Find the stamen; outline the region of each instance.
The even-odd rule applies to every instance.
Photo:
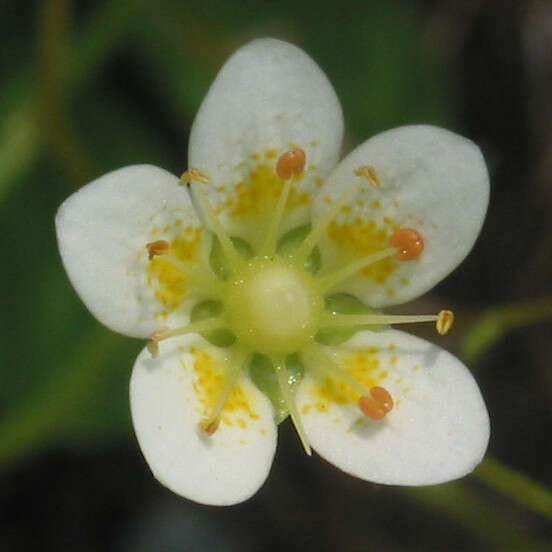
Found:
[[[294,425],[307,455],[312,455],[312,451],[301,420],[299,412],[289,386],[288,372],[285,363],[285,357],[274,357],[273,359],[274,368],[276,372],[280,389]]]
[[[148,340],[146,344],[146,347],[152,358],[157,358],[159,354],[159,346],[157,341],[152,340]]]
[[[207,220],[208,227],[214,232],[218,239],[225,254],[233,268],[242,264],[242,260],[235,247],[216,215],[212,207],[206,194],[201,186],[194,186],[194,190],[201,204],[205,216]],[[197,169],[189,169],[181,175],[180,184],[186,184],[193,180],[197,181],[201,183],[206,183],[210,182],[209,176],[205,173]]]
[[[209,436],[213,435],[218,428],[220,424],[220,417],[216,417],[218,418],[212,419],[208,418],[204,419],[199,422],[199,427]]]
[[[306,157],[305,152],[301,149],[294,149],[283,154],[279,159],[276,166],[276,172],[278,176],[284,180],[287,180],[302,173],[304,169],[306,161]]]
[[[216,318],[210,318],[191,323],[180,328],[170,329],[166,327],[162,327],[152,334],[148,340],[147,345],[148,350],[153,358],[157,358],[159,351],[158,343],[169,338],[190,333],[199,333],[224,328],[225,324],[223,319],[219,317]]]
[[[165,240],[158,240],[158,241],[147,243],[146,247],[148,251],[148,258],[151,262],[156,256],[161,256],[183,274],[188,274],[191,268],[179,259],[169,254],[170,246],[169,242]]]
[[[443,312],[451,312],[449,311],[442,311],[437,315],[396,315],[374,314],[328,314],[325,318],[320,327],[336,327],[347,326],[370,325],[398,324],[405,323],[434,322],[439,323],[439,318]]]
[[[181,175],[180,182],[181,185],[185,185],[190,183],[195,180],[202,183],[209,183],[211,180],[209,176],[206,172],[199,170],[201,169],[190,168]]]
[[[436,323],[436,330],[440,335],[444,335],[448,333],[452,326],[454,321],[454,313],[449,310],[443,310],[439,312]]]
[[[395,247],[391,247],[383,250],[377,253],[364,257],[353,262],[347,266],[334,272],[320,278],[320,283],[322,291],[327,291],[342,281],[347,279],[366,267],[398,253],[398,249]]]
[[[275,253],[279,227],[282,219],[294,176],[298,176],[303,172],[306,160],[306,156],[304,151],[300,149],[296,149],[285,153],[280,157],[276,166],[276,172],[280,178],[285,179],[274,214],[271,218],[265,242],[261,250],[261,256],[270,256]]]
[[[220,415],[225,405],[229,395],[241,371],[244,367],[249,354],[245,350],[239,349],[233,356],[229,364],[228,370],[226,371],[218,399],[210,414],[201,420],[198,425],[203,432],[210,436],[214,434],[220,425]]]
[[[361,396],[358,401],[358,405],[363,414],[370,418],[374,420],[379,420],[383,418],[386,414],[384,410],[380,404],[374,399],[366,396]]]
[[[390,245],[399,249],[397,255],[397,259],[404,261],[410,261],[418,258],[424,249],[424,243],[422,235],[416,230],[408,228],[400,228],[390,237]]]
[[[298,249],[294,256],[299,267],[306,261],[312,250],[316,245],[329,225],[337,215],[343,206],[361,189],[361,182],[358,180],[346,190],[334,203],[323,218],[314,226]]]
[[[170,245],[168,241],[164,240],[156,240],[158,241],[151,242],[145,245],[148,251],[148,257],[150,261],[157,255],[166,255],[169,251]]]
[[[376,188],[380,187],[380,179],[378,174],[373,166],[361,166],[354,171],[354,175],[361,176],[367,178],[372,186]]]
[[[362,396],[359,398],[358,405],[361,411],[368,417],[374,420],[381,420],[388,412],[392,410],[394,403],[390,394],[384,387],[375,386],[370,389],[370,393],[371,397],[366,396]]]
[[[375,386],[370,389],[370,393],[374,399],[380,404],[383,409],[387,412],[391,411],[394,405],[392,397],[388,391],[384,388],[379,386]]]

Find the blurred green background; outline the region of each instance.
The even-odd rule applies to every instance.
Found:
[[[552,3],[479,0],[451,2],[397,0],[322,2],[201,0],[0,1],[2,36],[0,126],[0,249],[3,253],[0,401],[0,551],[32,550],[123,551],[390,550],[552,550],[552,447],[550,438],[552,394],[552,257]],[[108,332],[87,313],[66,279],[56,248],[53,221],[59,203],[86,182],[119,166],[148,162],[179,174],[185,169],[188,134],[196,110],[221,64],[240,45],[261,35],[285,39],[305,49],[325,70],[342,100],[347,128],[345,151],[380,130],[408,123],[432,123],[459,132],[481,144],[492,176],[492,203],[481,237],[467,261],[429,295],[409,307],[414,313],[448,307],[456,311],[458,324],[446,339],[414,329],[463,358],[474,372],[489,406],[493,431],[488,458],[469,478],[437,487],[405,489],[373,485],[348,477],[317,457],[306,458],[288,421],[281,426],[278,452],[268,482],[251,501],[227,510],[200,506],[172,495],[152,478],[138,448],[130,423],[127,385],[134,358],[143,344]]]

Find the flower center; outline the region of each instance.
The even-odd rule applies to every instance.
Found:
[[[287,353],[295,352],[314,336],[318,328],[323,306],[323,299],[313,278],[305,271],[275,257],[258,257],[251,260],[244,269],[234,276],[229,284],[227,303],[227,314],[231,327],[242,342],[256,349],[268,352]]]
[[[344,309],[333,309],[328,301],[337,286],[370,266],[392,258],[400,262],[414,261],[424,252],[424,237],[414,228],[397,228],[386,243],[365,255],[319,272],[309,262],[321,239],[337,216],[363,185],[359,178],[335,200],[324,214],[295,247],[285,250],[285,235],[280,243],[281,225],[294,180],[303,174],[306,158],[304,150],[296,149],[281,154],[274,169],[282,187],[264,231],[263,242],[247,249],[253,257],[243,253],[247,248],[239,247],[237,239],[228,234],[200,184],[210,183],[210,177],[199,169],[190,169],[181,176],[181,184],[193,183],[193,189],[209,228],[216,237],[211,253],[209,266],[187,264],[174,255],[172,244],[166,240],[156,240],[146,245],[150,262],[159,256],[182,278],[187,278],[222,307],[214,316],[194,319],[187,325],[175,328],[162,327],[151,335],[147,346],[153,357],[159,355],[159,342],[179,335],[227,330],[232,336],[229,346],[229,357],[216,403],[198,424],[207,435],[212,435],[220,425],[222,411],[240,373],[250,364],[257,353],[268,359],[276,376],[281,397],[295,425],[307,455],[311,451],[293,395],[288,368],[289,357],[297,355],[297,361],[305,367],[341,381],[358,395],[358,409],[371,420],[382,420],[393,408],[394,402],[390,393],[384,387],[366,385],[354,377],[326,352],[323,338],[325,332],[349,327],[354,332],[366,327],[400,323],[435,322],[439,334],[448,333],[454,318],[451,310],[429,315],[388,315]],[[355,170],[354,174],[368,180],[372,188],[380,187],[380,178],[374,166],[366,165]],[[225,269],[219,272],[211,262],[217,258],[215,242],[224,260]],[[271,397],[275,405],[280,404],[280,398],[273,391]]]

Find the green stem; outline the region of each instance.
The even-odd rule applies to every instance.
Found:
[[[450,518],[483,542],[486,550],[493,550],[500,552],[507,550],[513,550],[537,552],[546,552],[550,550],[549,544],[534,537],[524,524],[508,517],[499,512],[473,489],[467,481],[457,481],[445,484],[418,488],[411,488],[405,487],[400,490],[401,494],[433,511],[438,515]]]
[[[487,457],[478,467],[474,472],[473,476],[487,485],[497,492],[524,506],[528,509],[549,519],[552,519],[552,491],[530,478],[503,465],[499,462]]]
[[[478,361],[485,352],[509,331],[552,319],[552,297],[545,297],[537,300],[527,301],[487,310],[475,322],[465,336],[463,346],[463,357],[468,364],[472,364]]]

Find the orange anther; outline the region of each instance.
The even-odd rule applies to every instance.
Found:
[[[436,328],[437,332],[441,335],[445,335],[451,328],[453,324],[454,320],[454,313],[449,310],[443,310],[438,313],[438,318],[436,322]]]
[[[404,261],[414,260],[420,256],[424,248],[424,242],[420,233],[416,230],[408,228],[400,228],[390,237],[390,245],[399,249],[396,256],[399,260]]]
[[[368,417],[374,420],[380,420],[387,414],[383,408],[377,401],[370,397],[363,396],[359,399],[358,403],[360,410]]]
[[[306,157],[305,152],[301,149],[294,149],[281,155],[277,163],[276,170],[277,175],[284,180],[287,180],[294,176],[300,175],[304,169],[306,161]]]
[[[384,388],[379,386],[375,386],[370,389],[370,393],[375,401],[377,402],[386,413],[392,410],[394,404],[391,396],[389,392]]]
[[[360,397],[358,404],[361,411],[368,417],[374,420],[379,420],[385,417],[388,412],[392,410],[393,406],[393,400],[389,392],[384,387],[375,386],[370,389],[371,397],[365,396]]]
[[[199,425],[200,429],[204,431],[209,436],[215,433],[219,426],[221,418],[217,417],[213,419],[210,418],[200,421]]]
[[[156,240],[158,241],[151,242],[145,245],[148,251],[149,260],[152,260],[154,256],[167,254],[169,251],[170,245],[168,241],[164,240]]]

